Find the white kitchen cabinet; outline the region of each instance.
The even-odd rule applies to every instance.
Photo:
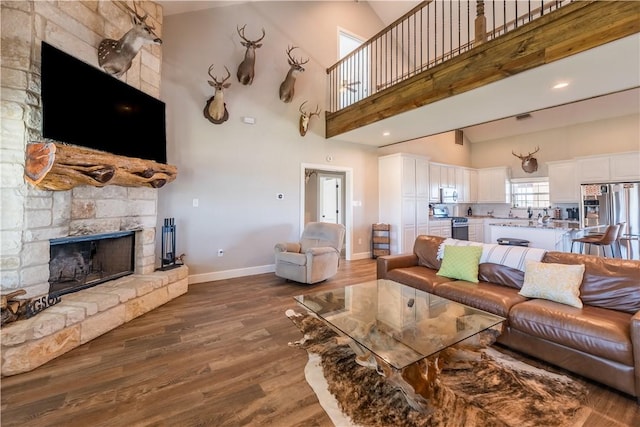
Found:
[[[466,202],[464,193],[465,189],[464,174],[464,168],[456,167],[455,170],[455,187],[458,198],[457,201],[460,202]]]
[[[444,165],[440,165],[440,186],[443,188],[456,188],[456,169],[454,166]]]
[[[458,202],[465,203],[475,203],[477,200],[477,170],[459,167],[456,170],[456,189],[458,196]]]
[[[610,170],[610,181],[635,181],[640,180],[640,152],[630,152],[628,153],[613,154],[609,156]]]
[[[578,184],[629,181],[635,181],[640,180],[640,151],[636,151],[599,156],[593,156],[580,158],[576,159],[577,168]]]
[[[431,163],[429,165],[429,201],[437,203],[440,201],[440,192],[439,192],[441,185],[440,183],[441,179],[441,167],[439,164]]]
[[[610,179],[610,165],[608,156],[599,156],[597,157],[581,158],[576,160],[578,180],[580,184],[585,183],[591,183],[608,182]]]
[[[477,203],[510,203],[510,193],[509,189],[510,171],[508,167],[497,167],[493,168],[485,168],[477,170],[478,176],[478,188]]]
[[[390,250],[392,254],[412,252],[414,243],[418,234],[428,234],[428,188],[429,166],[428,159],[423,157],[404,154],[393,154],[379,158],[379,222],[390,224]]]
[[[468,219],[468,227],[469,241],[482,242],[484,241],[484,220],[480,219]]]
[[[578,203],[580,199],[580,188],[577,177],[576,166],[576,162],[572,160],[568,161],[561,161],[547,162],[548,169],[550,200],[553,203]]]
[[[450,219],[446,220],[432,220],[429,222],[428,231],[428,235],[438,236],[448,238],[452,236],[451,224],[451,220]]]

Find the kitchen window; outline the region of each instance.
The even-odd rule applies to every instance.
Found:
[[[550,206],[549,185],[548,178],[544,177],[545,178],[526,178],[512,179],[511,186],[512,204],[514,208],[547,208]]]

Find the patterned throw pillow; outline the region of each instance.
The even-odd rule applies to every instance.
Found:
[[[478,284],[478,267],[480,258],[482,254],[482,246],[450,246],[448,245],[444,247],[444,256],[442,262],[441,267],[437,273],[437,275],[455,279],[464,280]]]
[[[527,261],[524,278],[524,283],[519,294],[526,297],[546,299],[579,308],[583,308],[583,304],[580,298],[580,289],[585,269],[584,264],[574,265],[547,263],[532,261]]]

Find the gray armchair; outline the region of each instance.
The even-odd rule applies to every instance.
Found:
[[[328,279],[337,273],[338,263],[345,235],[345,226],[338,224],[315,222],[306,224],[299,243],[292,242],[278,243],[274,247],[275,254],[276,276],[302,283],[313,284]]]

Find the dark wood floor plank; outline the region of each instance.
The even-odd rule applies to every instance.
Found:
[[[313,286],[284,281],[272,273],[191,285],[188,293],[30,372],[1,379],[1,422],[3,426],[176,426],[332,426],[330,421],[303,376],[308,354],[303,350],[288,346],[288,342],[300,339],[299,331],[284,314],[287,309],[297,307],[293,296],[311,291],[324,290],[375,279],[375,262],[371,260],[341,261],[340,271],[334,278]],[[584,427],[620,427],[640,425],[640,412],[633,398],[589,382],[592,413]]]

